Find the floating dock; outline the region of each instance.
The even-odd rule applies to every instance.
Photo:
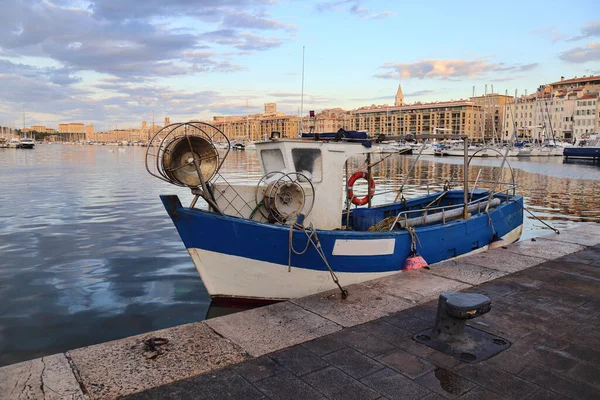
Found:
[[[348,287],[349,297],[343,301],[337,290],[212,319],[82,348],[0,368],[0,399],[80,399],[253,398],[318,399],[322,398],[481,399],[597,399],[600,389],[600,224],[588,223],[571,230],[433,265],[426,269],[410,271]],[[457,291],[485,294],[492,300],[492,311],[471,321],[469,325],[507,339],[513,345],[500,354],[476,364],[464,363],[414,341],[411,336],[433,326],[439,293]]]

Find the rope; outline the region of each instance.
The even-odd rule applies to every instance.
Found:
[[[421,243],[413,227],[407,226],[406,229],[408,232],[410,236],[411,240],[411,252],[416,252],[417,250],[417,242],[419,246],[419,247],[423,248],[422,247]]]
[[[348,291],[342,287],[337,276],[329,264],[323,250],[316,231],[311,223],[308,228],[296,223],[290,226],[289,237],[289,247],[288,268],[288,272],[291,272],[291,257],[292,253],[299,255],[305,254],[311,243],[328,269],[334,283],[337,285],[341,292],[342,299],[346,299],[348,295]],[[302,230],[307,237],[307,241],[306,246],[303,251],[299,252],[294,249],[292,240],[294,228]]]
[[[526,211],[533,217],[551,230],[555,232],[556,234],[560,234],[560,231],[556,228],[553,227],[542,220],[538,217],[531,211],[523,205],[520,204],[520,203],[516,203],[519,204],[524,211]],[[517,201],[512,200],[515,202]]]

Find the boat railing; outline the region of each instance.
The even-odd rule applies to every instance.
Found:
[[[442,206],[430,207],[431,203],[426,208],[416,209],[402,211],[396,215],[393,223],[389,226],[389,231],[393,230],[397,223],[402,220],[407,220],[409,214],[417,214],[421,213],[424,219],[427,215],[427,214],[433,211],[433,213],[442,213],[442,220],[445,221],[443,213],[455,210],[461,210],[465,207],[463,203],[459,203]],[[466,206],[470,209],[475,205],[478,213],[481,213],[483,205],[483,211],[487,212],[487,205],[491,199],[497,198],[502,195],[506,195],[506,201],[508,201],[510,197],[509,191],[512,190],[514,185],[507,183],[507,188],[493,193],[489,193],[482,197],[468,202]]]

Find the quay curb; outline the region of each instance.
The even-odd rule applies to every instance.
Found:
[[[360,325],[433,300],[442,292],[463,290],[579,251],[600,243],[600,223],[585,223],[572,230],[520,242],[500,248],[435,264],[425,269],[400,273],[371,281],[349,286],[350,296],[345,301],[340,298],[339,291],[335,290],[201,322],[183,325],[61,353],[0,368],[0,399],[38,398],[109,399],[132,394],[212,371],[318,338],[353,326]],[[153,338],[167,339],[167,343],[157,348],[144,346],[145,341]]]

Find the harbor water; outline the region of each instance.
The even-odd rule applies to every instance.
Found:
[[[158,198],[158,194],[178,194],[186,205],[192,198],[188,191],[149,177],[144,166],[145,148],[135,147],[54,145],[39,145],[33,150],[0,149],[0,366],[84,346],[204,319],[216,309],[210,307],[210,299],[175,229]],[[526,206],[542,220],[559,229],[575,227],[582,222],[600,222],[600,167],[586,162],[564,163],[561,156],[536,160],[511,160],[518,193],[524,196]],[[224,167],[230,181],[259,181],[260,171],[255,151],[230,153]],[[461,176],[462,159],[439,159],[428,155],[415,164],[415,179],[421,183],[440,176]],[[394,189],[398,187],[416,157],[406,156],[379,165],[375,174],[378,187]],[[470,177],[492,178],[500,165],[500,159],[474,159],[469,171]],[[549,232],[542,223],[525,213],[523,240]],[[408,187],[405,195],[412,195]]]

